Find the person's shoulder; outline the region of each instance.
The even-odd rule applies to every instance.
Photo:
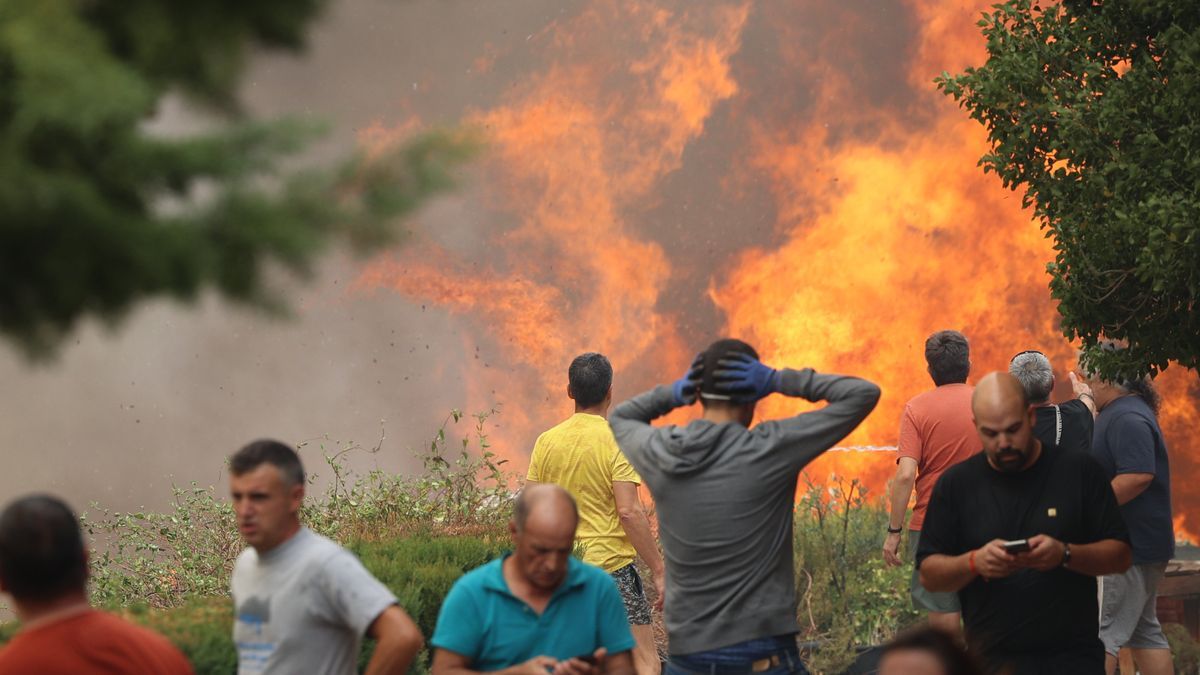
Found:
[[[598,584],[604,584],[615,583],[611,575],[598,566],[585,562],[573,556],[569,559],[569,577],[573,583],[591,586]]]
[[[938,479],[938,485],[946,485],[944,489],[954,486],[963,481],[969,481],[982,475],[988,470],[986,455],[982,452],[978,452],[946,469]]]
[[[483,564],[463,574],[452,586],[460,593],[465,592],[475,593],[503,582],[503,575],[502,566],[504,558],[500,557]]]
[[[948,405],[955,405],[965,401],[968,405],[973,391],[973,386],[963,383],[953,383],[938,386],[917,395],[907,401],[906,408],[915,413],[924,413],[940,411]]]
[[[1158,423],[1154,411],[1138,396],[1126,396],[1112,402],[1107,410],[1111,409],[1110,424],[1131,424],[1144,423],[1152,427],[1157,427]]]
[[[83,629],[93,636],[103,636],[106,641],[132,640],[143,641],[165,649],[169,651],[176,651],[175,646],[163,636],[147,627],[140,625],[113,613],[101,610],[92,610],[87,613]]]
[[[240,574],[256,565],[258,558],[258,553],[252,546],[246,546],[236,557],[233,565],[232,576],[236,578]]]
[[[1086,415],[1090,418],[1092,415],[1091,409],[1079,398],[1073,398],[1062,403],[1057,407],[1065,413],[1077,415]]]

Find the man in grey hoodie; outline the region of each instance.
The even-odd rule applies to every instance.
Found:
[[[718,340],[697,358],[686,376],[621,403],[612,410],[609,420],[620,448],[644,480],[655,500],[666,565],[665,621],[669,639],[670,660],[665,673],[807,673],[796,651],[796,593],[793,562],[793,517],[796,482],[802,468],[847,435],[872,411],[881,393],[877,385],[858,378],[819,374],[811,370],[774,369],[760,362],[756,350],[740,340]],[[786,419],[765,421],[750,428],[757,401],[773,392],[828,403],[827,407]],[[652,427],[649,421],[696,401],[699,395],[704,415],[686,426]]]

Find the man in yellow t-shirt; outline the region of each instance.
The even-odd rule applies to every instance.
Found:
[[[657,594],[656,608],[661,610],[665,579],[664,563],[650,529],[648,517],[638,495],[639,477],[619,449],[606,418],[610,406],[613,371],[608,359],[599,353],[584,353],[573,360],[568,371],[568,397],[575,401],[575,414],[541,435],[534,445],[526,483],[554,483],[567,489],[578,503],[580,519],[575,538],[583,550],[583,560],[601,568],[613,576],[621,593],[636,644],[634,655],[638,675],[658,675],[660,663],[651,626],[651,610],[634,563],[635,556],[640,556],[651,570]]]

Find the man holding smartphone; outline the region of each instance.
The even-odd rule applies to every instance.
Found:
[[[615,580],[601,569],[571,557],[579,515],[572,495],[557,484],[528,485],[517,498],[509,527],[515,551],[467,573],[456,582],[443,603],[431,643],[433,647],[432,675],[470,675],[497,672],[507,675],[635,675],[631,651],[635,644]]]
[[[991,670],[1019,673],[1071,673],[1099,675],[1104,672],[1104,648],[1098,637],[1097,576],[1124,571],[1132,562],[1129,535],[1112,490],[1099,465],[1084,453],[1065,453],[1042,444],[1034,433],[1036,415],[1020,382],[1008,373],[990,373],[977,384],[971,407],[984,452],[947,470],[934,488],[916,557],[922,584],[930,590],[958,592],[968,641],[983,657]]]

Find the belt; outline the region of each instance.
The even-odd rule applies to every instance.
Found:
[[[681,664],[677,662],[672,662],[672,667],[699,675],[738,675],[752,673],[761,673],[784,664],[786,655],[774,654],[773,655],[748,662],[741,662],[746,665],[735,666],[712,664],[705,666]]]

